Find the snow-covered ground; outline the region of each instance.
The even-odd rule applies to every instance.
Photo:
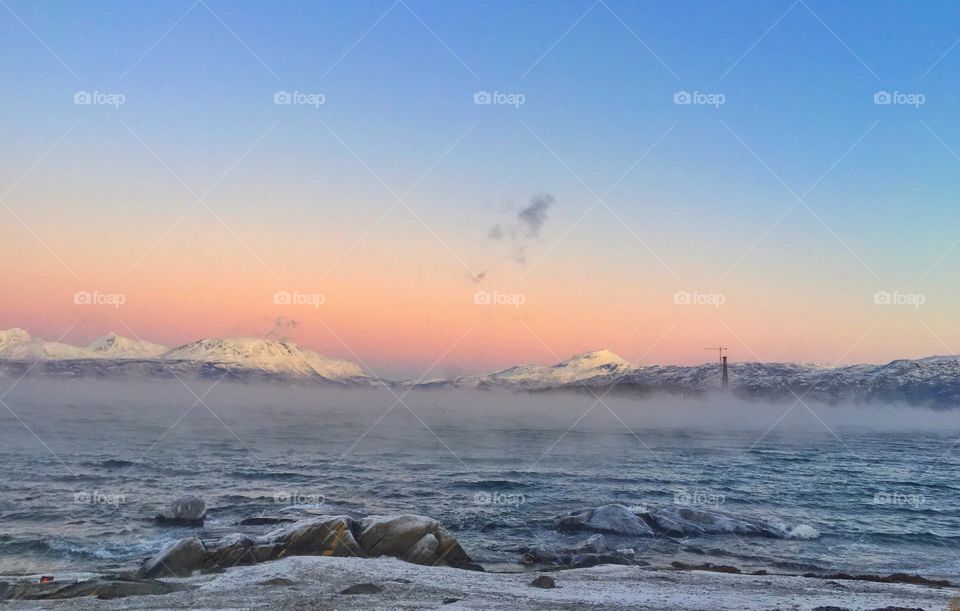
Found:
[[[154,596],[143,596],[104,601],[88,598],[63,601],[40,601],[8,602],[3,608],[149,609],[166,608],[231,609],[431,609],[544,609],[625,608],[647,610],[709,610],[786,609],[807,610],[829,606],[853,610],[877,609],[889,606],[933,610],[949,609],[952,600],[960,596],[960,589],[819,579],[788,576],[757,576],[694,571],[658,571],[626,566],[605,566],[549,573],[556,580],[556,589],[542,589],[528,585],[539,574],[527,572],[507,573],[487,573],[414,565],[397,560],[300,556],[252,566],[231,568],[220,574],[201,576],[176,581],[197,586],[193,591]],[[342,594],[343,590],[359,584],[373,584],[382,591],[365,594]]]

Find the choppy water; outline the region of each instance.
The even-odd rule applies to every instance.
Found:
[[[674,407],[658,400],[605,402],[578,419],[594,401],[592,397],[515,399],[480,393],[459,404],[455,393],[408,397],[383,415],[396,399],[386,391],[331,395],[324,391],[255,393],[239,387],[214,389],[200,405],[179,383],[130,389],[22,382],[5,400],[22,421],[0,408],[0,574],[128,568],[169,540],[187,535],[196,529],[154,527],[150,519],[169,497],[196,493],[208,501],[208,521],[203,537],[239,530],[260,534],[271,527],[236,528],[239,519],[259,515],[300,515],[290,505],[310,505],[336,514],[418,513],[435,517],[452,529],[474,558],[485,563],[516,563],[518,544],[574,542],[584,537],[553,532],[553,515],[612,502],[653,507],[687,500],[736,515],[813,526],[821,535],[815,539],[774,539],[717,535],[661,540],[644,548],[644,559],[654,564],[700,559],[781,571],[834,570],[876,573],[902,571],[956,579],[960,569],[960,452],[956,428],[930,432],[874,431],[812,425],[797,431],[786,425],[797,413],[776,422],[788,405],[754,406],[757,420],[736,428],[694,421],[685,426],[646,426],[646,416]],[[904,418],[906,424],[924,414],[912,411]],[[631,547],[644,541],[613,539]],[[200,395],[210,383],[198,383],[194,390]]]

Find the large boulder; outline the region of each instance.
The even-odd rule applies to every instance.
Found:
[[[601,534],[594,534],[583,541],[567,549],[568,552],[574,554],[585,554],[589,553],[598,554],[605,552],[607,548],[607,543],[605,537]]]
[[[413,563],[425,565],[443,565],[466,568],[476,568],[469,556],[450,532],[446,530],[440,522],[431,518],[414,515],[403,515],[399,516],[370,516],[361,520],[359,526],[358,542],[364,553],[370,557],[393,556]]]
[[[208,552],[203,543],[196,536],[165,544],[158,553],[144,562],[136,573],[136,577],[141,579],[148,578],[177,576],[182,577],[191,575],[193,571],[202,567],[208,559]]]
[[[316,555],[346,557],[366,557],[391,556],[413,563],[428,565],[440,565],[483,570],[474,564],[456,540],[438,521],[425,517],[409,516],[373,516],[357,522],[348,516],[328,516],[306,519],[275,529],[260,537],[252,538],[242,534],[233,534],[205,544],[193,537],[170,543],[142,565],[135,576],[143,578],[190,575],[194,570],[225,568],[242,564],[253,564],[298,555]]]
[[[268,550],[273,550],[274,557],[279,558],[292,555],[359,556],[363,554],[354,537],[352,530],[355,521],[348,516],[327,516],[325,517],[305,519],[274,530],[255,540],[256,547],[260,549],[262,554],[269,554]]]
[[[649,525],[625,506],[617,504],[609,504],[592,509],[575,512],[555,518],[555,527],[562,532],[575,532],[581,530],[586,530],[611,533],[629,536],[651,536],[655,534]]]
[[[523,555],[520,560],[520,564],[529,566],[538,565],[547,565],[568,568],[579,568],[593,566],[600,564],[637,564],[636,554],[631,550],[608,550],[605,537],[600,534],[596,534],[572,546],[553,546],[541,544],[530,546],[520,546],[519,550]]]
[[[175,499],[170,503],[168,507],[156,515],[155,521],[159,524],[177,526],[202,526],[204,522],[206,511],[206,506],[204,500],[196,496],[184,496]]]
[[[783,530],[771,524],[746,518],[740,518],[716,511],[681,505],[671,505],[648,513],[657,529],[673,535],[693,535],[730,533],[740,535],[775,537],[783,537],[785,534]]]
[[[231,534],[215,542],[206,544],[208,555],[205,565],[209,568],[236,566],[242,564],[252,564],[257,563],[253,552],[254,540],[244,534]]]

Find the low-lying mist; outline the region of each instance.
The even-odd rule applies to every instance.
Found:
[[[190,380],[137,381],[57,380],[23,379],[4,399],[13,411],[28,421],[35,410],[42,410],[46,417],[92,415],[141,415],[145,421],[171,413],[176,414],[195,410],[234,422],[261,416],[280,423],[286,418],[319,422],[350,420],[372,425],[380,419],[389,420],[391,427],[450,427],[488,431],[511,428],[636,432],[664,429],[700,429],[726,431],[818,432],[838,436],[852,430],[954,433],[960,430],[960,410],[938,410],[894,404],[830,405],[792,398],[781,402],[743,400],[721,393],[698,398],[681,398],[665,395],[634,398],[577,392],[526,393],[505,391],[456,389],[411,391],[401,388],[296,387],[194,379]],[[13,417],[0,409],[0,419]]]

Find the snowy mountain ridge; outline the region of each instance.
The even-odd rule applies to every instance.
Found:
[[[86,350],[101,358],[149,358],[156,357],[167,351],[167,347],[142,340],[133,340],[123,337],[111,332],[86,346]]]
[[[500,389],[525,392],[564,391],[614,392],[620,395],[638,397],[661,394],[692,398],[721,390],[721,369],[717,362],[693,366],[634,364],[605,349],[583,353],[553,365],[520,365],[485,374],[436,379],[423,382],[382,380],[367,375],[359,364],[348,360],[326,357],[287,341],[252,338],[203,339],[167,350],[160,345],[109,334],[83,348],[37,338],[20,328],[0,331],[0,375],[16,376],[28,373],[69,378],[158,378],[189,375],[245,381],[276,381],[286,383],[330,383],[350,385],[389,385],[417,389]],[[902,403],[947,408],[960,407],[960,356],[940,355],[914,359],[900,359],[878,365],[868,364],[833,366],[814,363],[733,362],[729,364],[730,392],[737,397],[793,401],[802,398],[833,403],[846,402]]]
[[[286,341],[250,338],[204,339],[171,349],[146,341],[129,339],[112,332],[83,347],[48,341],[34,337],[21,328],[0,331],[0,363],[7,361],[43,363],[38,372],[76,376],[90,375],[97,376],[111,372],[117,374],[150,372],[151,376],[165,371],[215,375],[219,370],[242,378],[244,371],[278,378],[307,379],[315,378],[324,381],[355,383],[370,380],[362,368],[354,362],[323,356]]]

